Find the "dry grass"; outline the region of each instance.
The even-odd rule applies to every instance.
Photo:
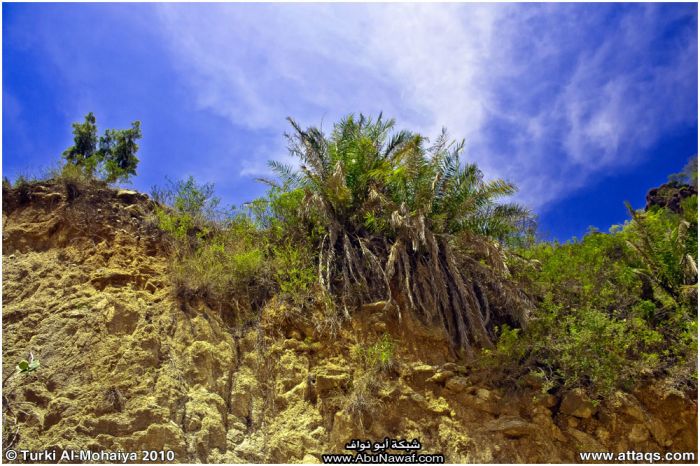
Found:
[[[371,418],[374,413],[378,412],[382,404],[378,397],[378,392],[381,387],[381,383],[380,379],[374,371],[368,371],[357,377],[353,381],[351,390],[344,402],[344,409],[351,415],[353,419],[358,419],[362,426],[364,420]]]

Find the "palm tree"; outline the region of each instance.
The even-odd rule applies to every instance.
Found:
[[[320,284],[335,297],[347,316],[354,307],[384,299],[388,308],[409,309],[425,323],[442,325],[456,347],[470,353],[473,345],[492,347],[492,326],[500,321],[523,325],[530,305],[506,279],[507,272],[496,240],[518,232],[518,223],[530,217],[529,212],[516,204],[498,204],[497,199],[515,193],[515,186],[502,180],[485,181],[476,164],[461,164],[459,156],[465,144],[451,141],[444,130],[433,144],[420,135],[405,131],[394,132],[395,121],[351,115],[338,122],[329,137],[317,128],[303,129],[290,117],[293,132],[287,135],[290,152],[301,161],[299,169],[273,162],[271,166],[287,189],[301,189],[306,193],[302,207],[307,219],[319,224],[325,232],[318,245],[318,274]],[[500,308],[494,308],[492,302],[500,303]]]

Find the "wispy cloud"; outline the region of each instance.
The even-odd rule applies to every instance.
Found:
[[[683,16],[696,15],[696,9],[674,5],[392,5],[235,5],[160,5],[157,11],[161,30],[170,45],[171,56],[200,107],[227,119],[238,129],[255,134],[273,135],[241,163],[241,175],[254,175],[265,171],[264,159],[285,157],[282,133],[286,128],[284,117],[292,115],[304,124],[329,124],[341,115],[350,112],[383,113],[398,118],[399,124],[434,136],[445,125],[454,136],[467,138],[467,157],[476,160],[488,175],[506,177],[521,186],[521,200],[539,209],[581,187],[593,178],[642,162],[640,154],[669,129],[697,121],[697,30],[680,31],[672,44],[662,40]]]

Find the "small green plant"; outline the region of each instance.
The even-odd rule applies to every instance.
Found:
[[[20,426],[18,419],[19,414],[24,413],[21,409],[18,409],[14,400],[13,393],[21,384],[8,385],[8,381],[16,376],[22,374],[25,376],[37,370],[40,366],[40,362],[36,359],[30,350],[28,359],[23,359],[18,363],[13,371],[2,380],[2,388],[3,408],[2,412],[3,438],[3,447],[7,449],[12,447],[19,438]]]
[[[21,360],[16,367],[17,371],[21,373],[28,373],[34,371],[40,367],[40,362],[36,360],[26,361],[28,360]]]
[[[363,347],[357,344],[353,348],[353,356],[360,361],[368,369],[379,371],[386,371],[392,368],[395,364],[395,360],[396,344],[388,334],[383,334],[381,338],[376,342],[368,347]]]

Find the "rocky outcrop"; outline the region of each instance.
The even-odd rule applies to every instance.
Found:
[[[680,213],[682,200],[691,196],[698,194],[696,188],[690,185],[685,184],[681,184],[677,182],[671,181],[649,191],[646,196],[646,203],[645,210],[649,210],[654,207],[666,208],[676,213]]]
[[[560,407],[560,412],[564,414],[573,416],[584,419],[590,418],[597,410],[595,405],[592,401],[581,388],[577,388],[568,392],[563,396]]]
[[[3,228],[3,370],[7,374],[30,353],[42,364],[36,371],[11,377],[4,387],[16,436],[7,438],[16,449],[78,449],[135,451],[155,448],[173,451],[178,462],[320,462],[322,453],[343,453],[349,439],[417,438],[423,445],[421,453],[443,453],[447,462],[578,462],[578,451],[697,451],[697,416],[695,394],[680,392],[659,382],[632,393],[619,392],[607,402],[596,404],[577,389],[560,395],[542,393],[536,389],[507,389],[489,386],[471,376],[467,362],[455,360],[441,331],[426,327],[405,314],[400,323],[393,310],[377,306],[358,311],[333,334],[322,325],[324,315],[303,315],[273,299],[253,326],[233,326],[234,319],[198,300],[183,302],[175,295],[167,278],[168,259],[157,233],[149,222],[150,203],[143,195],[123,194],[104,189],[68,197],[61,186],[42,185],[21,199],[16,191],[4,191]],[[386,335],[397,344],[391,366],[374,372],[356,357],[357,348],[366,348]]]

